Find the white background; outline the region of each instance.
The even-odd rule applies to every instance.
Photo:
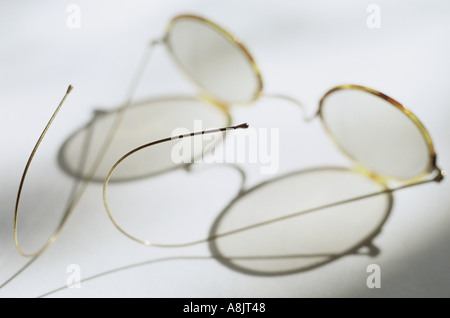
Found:
[[[450,4],[445,1],[246,1],[2,1],[0,5],[0,108],[1,157],[0,162],[0,285],[27,262],[14,249],[12,225],[16,192],[25,163],[40,133],[69,84],[75,88],[38,156],[42,165],[57,173],[55,152],[67,136],[88,120],[94,108],[114,109],[124,100],[127,87],[144,49],[150,40],[161,36],[170,18],[181,13],[195,13],[215,21],[239,36],[256,58],[264,79],[266,92],[290,94],[306,103],[309,115],[314,113],[321,95],[336,84],[353,83],[375,88],[391,96],[413,111],[427,127],[433,139],[440,167],[450,169],[450,101],[448,91],[450,68]],[[100,185],[90,187],[65,229],[54,245],[17,277],[0,290],[0,297],[35,297],[65,285],[68,265],[74,263],[81,267],[83,278],[133,263],[170,257],[175,258],[113,273],[84,283],[81,289],[64,290],[51,295],[59,297],[97,296],[181,297],[376,297],[450,296],[450,249],[449,244],[450,204],[448,180],[438,185],[430,184],[396,193],[392,215],[375,241],[382,251],[375,259],[364,256],[349,256],[309,272],[277,277],[250,276],[236,272],[207,257],[210,251],[205,246],[176,250],[166,250],[143,247],[127,239],[112,226],[102,206]],[[326,138],[319,123],[304,125],[297,109],[275,101],[263,101],[249,107],[232,109],[234,123],[247,122],[256,127],[280,127],[280,173],[325,164],[335,165],[348,163]],[[171,64],[164,49],[157,49],[137,94],[137,98],[177,92],[193,92],[192,88]],[[211,177],[225,180],[219,201],[225,203],[238,187],[238,179],[218,171],[212,173]],[[382,271],[382,288],[374,290],[366,287],[366,266],[372,263],[380,264]],[[81,9],[81,29],[69,29],[66,25],[67,5],[77,3]],[[366,8],[371,2],[381,6],[381,29],[368,29]],[[35,197],[52,203],[52,172],[43,173],[41,192]],[[270,177],[259,175],[257,166],[247,165],[248,187]],[[207,258],[188,260],[187,256]]]

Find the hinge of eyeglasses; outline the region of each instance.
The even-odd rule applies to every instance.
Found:
[[[433,181],[440,182],[444,179],[445,175],[445,171],[440,169],[440,168],[436,166],[435,169],[438,172],[434,179],[435,180]]]
[[[379,255],[381,251],[380,250],[371,240],[373,239],[371,238],[370,240],[365,242],[364,245],[362,245],[354,251],[355,256],[356,255],[366,255],[371,257],[375,257]]]

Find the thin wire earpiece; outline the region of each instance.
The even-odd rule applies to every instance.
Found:
[[[199,132],[195,132],[176,136],[169,137],[145,144],[134,149],[130,151],[119,159],[113,166],[108,173],[104,182],[103,189],[103,198],[104,206],[109,217],[118,230],[128,237],[135,241],[147,246],[164,247],[178,247],[185,246],[185,244],[175,244],[171,245],[167,244],[158,244],[136,238],[128,233],[119,226],[112,215],[107,202],[107,188],[112,175],[118,166],[126,159],[137,152],[152,146],[166,142],[179,139],[188,138],[201,135],[224,132],[240,129],[246,129],[250,126],[246,123],[244,123],[239,125],[228,127],[208,130]],[[194,244],[208,241],[207,240],[203,240],[195,243]]]
[[[107,202],[106,193],[108,182],[117,166],[128,157],[138,151],[156,144],[176,139],[198,135],[205,133],[212,133],[227,130],[225,129],[248,128],[243,123],[244,127],[238,126],[203,132],[195,133],[159,140],[139,147],[131,151],[122,157],[113,167],[110,171],[105,181],[103,189],[103,197],[105,208],[110,218],[116,227],[125,235],[135,241],[147,246],[167,248],[175,248],[186,247],[209,242],[220,238],[247,231],[252,229],[271,224],[303,215],[325,209],[330,208],[344,204],[350,203],[384,194],[392,194],[393,192],[408,188],[423,184],[442,181],[444,177],[444,172],[436,167],[436,175],[429,179],[403,185],[393,188],[386,188],[383,190],[343,200],[300,211],[276,218],[246,226],[222,233],[210,236],[204,239],[188,242],[176,244],[158,244],[136,238],[125,231],[117,224],[110,211]]]
[[[279,99],[287,101],[299,107],[301,110],[303,114],[303,120],[306,122],[310,122],[316,118],[317,114],[317,113],[312,116],[313,117],[308,117],[304,104],[290,96],[279,94],[266,94],[264,93],[260,95],[262,96],[260,97],[264,98]]]
[[[132,80],[126,96],[124,104],[120,107],[116,114],[113,122],[109,130],[106,138],[95,158],[92,165],[88,170],[89,172],[83,181],[77,193],[74,194],[67,207],[57,229],[43,247],[36,252],[32,253],[25,253],[19,244],[17,229],[19,204],[24,183],[28,170],[38,148],[62,106],[65,100],[73,87],[69,86],[65,95],[45,128],[31,154],[24,171],[19,187],[16,203],[14,221],[14,239],[17,250],[22,256],[29,257],[34,257],[39,255],[44,251],[55,241],[73,210],[78,203],[94,176],[120,125],[126,110],[131,104],[135,92],[141,80],[143,74],[147,65],[154,47],[162,41],[157,40],[152,42],[146,49]]]
[[[19,242],[18,237],[18,214],[21,197],[22,192],[26,177],[32,161],[38,149],[49,129],[54,120],[59,112],[66,99],[74,87],[70,84],[65,94],[49,121],[45,127],[32,151],[30,156],[24,169],[19,186],[15,205],[14,216],[14,239],[15,245],[18,251],[21,255],[30,257],[35,256],[39,254],[49,246],[56,238],[59,232],[59,229],[55,232],[44,246],[38,252],[30,254],[25,253],[22,249]],[[63,220],[66,218],[64,216]]]
[[[384,194],[390,194],[396,191],[427,183],[438,182],[442,181],[444,174],[442,170],[437,169],[436,175],[429,179],[392,188],[387,188],[381,191],[371,193],[327,204],[309,209],[279,217],[277,218],[261,222],[226,232],[211,236],[204,240],[185,244],[185,246],[192,245],[200,243],[235,234],[266,225],[292,218],[309,213],[349,203],[373,197]]]

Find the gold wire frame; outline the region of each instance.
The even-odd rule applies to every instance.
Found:
[[[19,186],[18,192],[15,205],[14,214],[13,228],[14,242],[17,249],[20,255],[27,257],[33,257],[39,255],[53,243],[59,235],[70,214],[77,199],[73,200],[70,205],[66,210],[61,221],[55,231],[51,235],[44,245],[37,251],[33,253],[25,253],[22,248],[19,242],[18,233],[18,224],[19,208],[21,197],[21,195],[28,171],[31,165],[31,163],[38,149],[49,129],[54,120],[59,112],[67,97],[74,88],[70,85],[61,101],[41,134],[37,142],[34,147],[25,167]]]
[[[384,182],[392,181],[407,182],[414,182],[422,179],[434,170],[438,169],[436,165],[436,155],[432,141],[430,136],[424,125],[421,122],[413,113],[397,101],[385,94],[373,89],[364,86],[352,84],[345,84],[334,87],[325,93],[319,102],[319,106],[317,114],[320,118],[326,133],[338,149],[342,152],[350,159],[357,164],[358,171],[369,176],[383,181]],[[420,175],[410,178],[402,178],[390,176],[389,175],[377,174],[356,159],[344,149],[331,132],[323,116],[323,104],[327,97],[332,93],[341,90],[359,90],[376,96],[384,100],[401,111],[405,116],[411,120],[420,132],[426,143],[429,153],[429,158],[427,168]]]
[[[442,180],[444,174],[436,165],[436,155],[431,138],[424,126],[414,114],[392,98],[380,92],[360,85],[347,84],[334,87],[326,93],[320,100],[318,110],[316,114],[320,117],[326,131],[337,147],[359,166],[357,170],[375,180],[384,184],[386,181],[393,180],[413,182],[422,178],[434,170],[438,170],[438,175],[432,180],[424,181],[399,187],[399,189],[422,183]],[[323,103],[327,96],[336,91],[344,89],[358,89],[377,96],[389,102],[390,104],[399,109],[414,123],[421,133],[427,144],[430,155],[428,169],[419,176],[411,179],[400,179],[389,176],[378,175],[362,165],[343,149],[331,133],[327,126],[322,114]],[[206,24],[211,27],[239,48],[246,56],[254,71],[258,81],[258,88],[252,100],[242,103],[244,104],[253,102],[262,96],[263,82],[261,74],[255,60],[243,44],[233,35],[213,22],[204,18],[194,15],[186,14],[177,16],[170,21],[163,39],[152,42],[152,46],[159,43],[165,43],[171,55],[185,75],[193,82],[202,88],[184,69],[179,62],[170,45],[168,40],[172,27],[177,20],[182,19],[192,19]],[[14,220],[14,238],[16,246],[20,254],[24,256],[34,256],[38,255],[54,242],[66,221],[68,216],[76,204],[79,197],[71,203],[58,227],[45,245],[35,253],[29,254],[23,252],[18,241],[17,229],[18,217],[18,210],[21,192],[29,166],[41,142],[72,87],[70,86],[66,94],[44,130],[33,151],[26,166],[20,185],[16,205]],[[173,247],[177,247],[191,245],[208,241],[215,238],[209,238],[198,241],[185,244],[172,245],[158,244],[138,239],[124,231],[116,222],[109,211],[106,198],[106,189],[109,182],[114,171],[121,162],[134,153],[138,151],[156,144],[175,139],[173,137],[153,142],[134,149],[123,156],[110,170],[105,180],[103,190],[103,197],[105,208],[114,225],[124,234],[133,240],[148,246]],[[203,94],[200,97],[219,107],[231,119],[228,112],[228,105],[209,94]],[[277,96],[301,106],[299,102],[292,98],[280,95]],[[130,102],[132,93],[137,85],[139,76],[137,76],[129,95]],[[119,109],[121,115],[129,106],[129,102],[125,106]],[[180,138],[197,135],[200,133],[192,133],[187,135],[177,136]],[[248,128],[244,124],[227,128]],[[394,192],[397,189],[387,189],[380,193]],[[363,196],[368,197],[379,194],[379,193]],[[352,199],[353,200],[362,199],[363,197]],[[346,203],[344,202],[339,202],[335,204]],[[223,131],[222,128],[217,131]]]
[[[235,104],[249,104],[260,98],[263,90],[263,82],[260,70],[255,60],[243,43],[235,36],[222,27],[208,19],[196,15],[188,14],[183,14],[175,17],[168,24],[163,40],[171,56],[178,67],[187,78],[202,90],[203,98],[215,100],[215,102],[224,105],[228,104],[224,101],[219,100],[213,95],[206,92],[203,86],[186,71],[171,47],[169,39],[174,24],[179,20],[188,19],[200,22],[210,27],[223,37],[243,52],[252,67],[258,83],[258,87],[251,99],[247,101],[238,102]]]
[[[124,155],[112,166],[105,179],[103,186],[103,203],[108,216],[116,228],[123,234],[132,240],[141,244],[148,246],[169,248],[174,247],[184,247],[201,243],[207,242],[209,238],[186,243],[176,244],[160,244],[140,239],[129,233],[120,226],[113,216],[108,205],[107,194],[107,190],[109,182],[113,174],[117,167],[129,157],[142,150],[156,145],[175,140],[179,140],[184,138],[188,138],[201,135],[224,132],[239,129],[246,129],[250,126],[246,123],[230,127],[221,128],[198,132],[194,132],[186,134],[169,137],[148,143],[133,149]]]
[[[434,170],[440,170],[436,165],[436,155],[432,140],[426,128],[421,122],[413,113],[391,97],[376,90],[364,86],[352,84],[344,84],[335,87],[326,92],[319,102],[319,107],[317,113],[321,120],[327,134],[335,145],[349,158],[356,163],[358,171],[373,178],[376,178],[385,182],[391,181],[410,182],[414,182],[422,179]],[[420,132],[426,143],[429,151],[429,159],[427,169],[418,176],[410,178],[399,178],[375,173],[350,155],[337,141],[331,133],[323,117],[322,111],[323,103],[327,96],[336,91],[346,89],[357,89],[374,95],[385,100],[392,105],[397,108],[413,122]],[[215,30],[222,36],[238,47],[246,56],[254,71],[259,83],[259,87],[253,98],[243,104],[248,104],[253,102],[263,96],[263,80],[258,66],[255,60],[243,43],[232,34],[217,24],[208,19],[196,15],[188,14],[184,14],[174,17],[168,24],[163,41],[166,45],[170,54],[177,65],[185,76],[199,87],[203,88],[184,68],[173,51],[168,40],[173,26],[176,21],[183,19],[191,19],[206,24]],[[202,97],[217,103],[223,107],[227,108],[226,104],[207,93],[200,97]],[[279,95],[278,97],[289,101],[300,106],[303,106],[298,101],[290,97]]]

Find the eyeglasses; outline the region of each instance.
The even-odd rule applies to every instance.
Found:
[[[139,238],[122,229],[112,216],[106,199],[107,187],[110,181],[130,180],[163,172],[173,168],[174,164],[169,160],[163,160],[170,152],[170,143],[167,138],[148,144],[135,136],[144,136],[146,141],[170,135],[166,127],[189,127],[195,119],[209,118],[211,127],[222,127],[231,121],[227,105],[237,103],[248,103],[263,97],[281,98],[302,106],[298,101],[288,96],[263,94],[262,78],[254,60],[243,44],[227,31],[209,20],[191,15],[181,15],[171,20],[164,38],[152,42],[151,47],[162,43],[166,45],[170,54],[178,65],[199,86],[201,100],[184,97],[174,100],[153,100],[130,106],[131,98],[116,112],[97,113],[95,120],[72,136],[63,147],[59,157],[65,170],[84,180],[102,180],[107,176],[104,185],[104,204],[113,222],[123,233],[141,243],[152,246],[170,246],[166,244],[155,243],[150,238]],[[429,134],[417,118],[393,99],[377,91],[357,85],[342,85],[329,90],[321,100],[316,114],[337,145],[354,161],[360,171],[381,183],[394,179],[406,182],[402,187],[373,192],[380,194],[422,183],[442,180],[443,172],[436,166],[436,155]],[[86,169],[80,169],[68,159],[74,157],[86,144],[94,124],[113,129],[100,129],[111,132],[92,144],[107,145],[90,158],[84,160]],[[250,229],[262,222],[225,230],[195,242],[176,244],[172,246],[185,246],[213,240]],[[135,165],[133,169],[124,169],[122,174],[117,174],[120,167],[131,158],[157,145],[159,155],[141,156],[146,165]],[[15,229],[16,245],[23,255],[17,238],[17,218],[20,189],[16,207]],[[30,255],[37,255],[53,242],[60,230],[60,226],[42,250]],[[144,68],[140,67],[131,90],[131,96]],[[290,215],[298,215],[298,211],[274,218],[286,218]],[[435,170],[436,174],[432,179],[423,179]],[[150,55],[146,54],[142,66]],[[153,121],[151,126],[146,120]],[[368,198],[366,194],[359,198]],[[124,153],[128,153],[116,161]],[[130,140],[138,144],[133,145]]]
[[[108,173],[104,186],[104,205],[111,220],[122,233],[141,244],[162,247],[180,247],[209,242],[212,251],[224,259],[239,259],[243,262],[254,263],[254,259],[245,258],[256,250],[264,254],[271,243],[269,238],[276,236],[272,232],[250,239],[252,230],[277,223],[286,225],[286,220],[314,211],[316,217],[325,214],[316,212],[343,206],[348,211],[351,204],[362,201],[355,205],[366,210],[374,209],[371,221],[360,227],[358,233],[348,240],[321,254],[310,255],[309,260],[314,259],[306,268],[326,262],[367,243],[388,216],[392,202],[391,192],[420,184],[442,181],[444,174],[436,164],[436,155],[430,136],[425,128],[415,115],[389,96],[375,90],[357,85],[340,85],[326,92],[320,101],[316,115],[312,118],[305,118],[308,122],[318,117],[333,141],[355,164],[355,169],[350,171],[340,168],[326,169],[325,175],[319,170],[307,173],[296,173],[272,180],[249,190],[233,200],[214,225],[209,237],[188,242],[168,244],[155,241],[150,233],[129,230],[118,222],[114,210],[108,205],[107,190],[109,182],[128,160],[141,161],[137,158],[142,151],[151,153],[150,148],[160,142],[143,145],[129,152],[116,162]],[[209,100],[219,100],[223,103],[250,102],[262,97],[280,98],[302,106],[299,102],[288,96],[263,94],[261,76],[254,60],[240,42],[222,28],[205,19],[189,15],[183,15],[172,20],[163,42],[167,44],[171,53],[180,66],[200,87]],[[302,185],[305,175],[316,175],[316,180],[324,180],[326,184],[337,185],[339,178],[349,183],[350,191],[337,196],[330,194],[327,200],[317,200],[313,193],[324,193],[320,188]],[[358,216],[337,218],[330,214],[327,220],[334,220],[334,226],[341,231],[350,231],[349,223],[355,225],[355,220],[361,221],[361,212]],[[300,186],[316,200],[316,206],[301,205],[309,199],[299,200],[297,190]],[[332,236],[315,232],[304,242],[311,242],[314,237],[323,239]],[[321,228],[321,221],[306,222],[311,229]],[[239,256],[230,252],[244,246],[248,248]],[[390,181],[403,182],[400,186],[388,188]],[[278,244],[272,255],[278,255],[284,248]],[[287,233],[286,228],[279,227],[276,235]],[[288,205],[287,212],[280,213],[279,208],[284,205]],[[267,198],[278,203],[271,204],[260,198]],[[294,251],[290,251],[290,255],[307,255]],[[227,88],[227,83],[239,83],[238,88],[231,85]],[[235,264],[233,266],[245,270],[245,266]],[[278,202],[277,197],[282,197],[286,201]],[[429,180],[424,177],[436,173]],[[301,229],[304,225],[294,222]],[[247,216],[251,221],[245,222]]]
[[[325,170],[334,177],[340,176],[344,179],[349,179],[351,183],[361,183],[350,194],[340,199],[328,200],[322,205],[306,209],[315,211],[378,196],[386,195],[398,190],[424,183],[442,181],[443,173],[436,165],[436,156],[429,135],[418,119],[394,100],[379,92],[359,86],[351,85],[343,85],[328,91],[320,101],[317,116],[322,119],[326,130],[337,145],[355,164],[355,169],[348,171],[342,168]],[[137,147],[120,158],[111,168],[104,183],[104,204],[109,216],[118,229],[132,239],[147,246],[170,247],[180,247],[214,241],[220,238],[298,216],[305,213],[304,209],[290,209],[292,213],[278,215],[275,210],[284,204],[268,205],[275,211],[263,213],[264,217],[271,213],[277,216],[256,223],[257,216],[251,218],[255,224],[242,225],[246,223],[236,221],[233,229],[229,228],[225,231],[214,231],[215,234],[207,238],[176,244],[159,243],[149,239],[152,233],[147,233],[148,238],[133,234],[121,227],[108,203],[107,190],[109,182],[116,172],[126,171],[155,154],[165,153],[156,148],[161,144],[172,142],[178,138],[168,138]],[[278,178],[265,183],[267,185],[251,189],[253,204],[246,205],[246,209],[235,214],[237,219],[252,213],[252,206],[258,206],[257,201],[267,197],[274,201],[280,196],[285,198],[287,192],[292,194],[288,201],[294,203],[298,201],[298,196],[296,182],[303,183],[304,174],[292,174],[285,178]],[[265,187],[274,187],[278,189],[268,193],[257,195]],[[389,188],[388,183],[392,181],[404,183],[396,188]],[[242,204],[239,200],[233,200],[233,206]],[[171,161],[168,150],[164,161]],[[424,178],[432,173],[436,174],[429,179]],[[336,184],[336,180],[327,182]],[[277,185],[284,182],[282,188]],[[245,192],[241,198],[247,197]],[[319,193],[323,192],[316,188]]]

